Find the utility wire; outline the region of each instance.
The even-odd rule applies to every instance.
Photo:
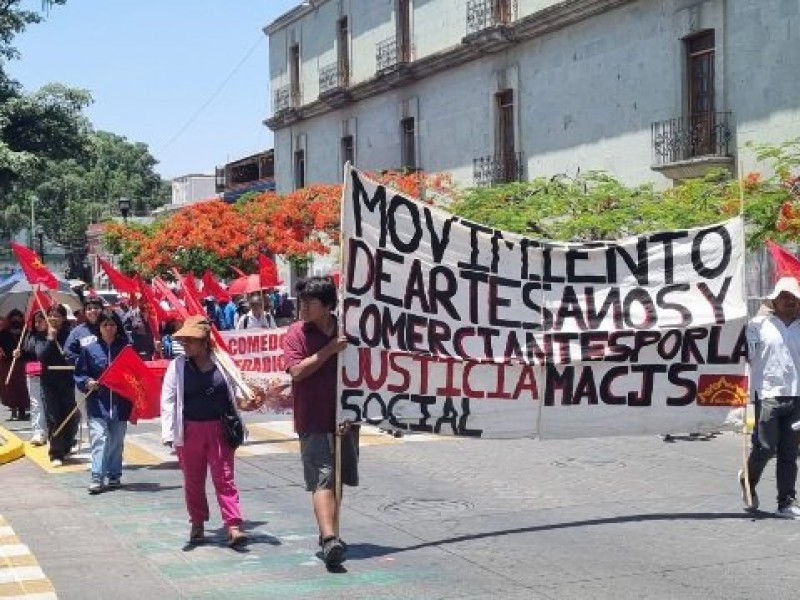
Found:
[[[253,54],[264,39],[264,35],[259,35],[258,39],[210,96],[196,111],[187,121],[176,134],[171,137],[161,149],[162,152],[168,149],[196,120],[202,113],[216,98],[239,70]]]

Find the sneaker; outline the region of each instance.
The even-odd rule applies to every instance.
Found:
[[[327,567],[335,567],[340,565],[344,561],[345,553],[345,549],[339,538],[335,536],[328,536],[323,542],[322,553],[324,562]]]
[[[797,505],[796,500],[792,499],[791,503],[784,506],[779,506],[776,512],[776,516],[783,518],[796,520],[800,520],[800,506]]]
[[[52,467],[60,467],[64,465],[63,460],[56,458],[52,458],[54,459],[51,459],[50,463]]]
[[[116,489],[121,487],[121,478],[117,477],[115,478],[109,478],[107,486],[110,489]]]
[[[236,548],[242,546],[247,542],[248,538],[247,534],[238,526],[230,526],[228,532],[228,546],[232,548]]]
[[[103,491],[103,483],[98,480],[92,480],[87,489],[89,494],[94,495],[99,493]]]
[[[744,470],[739,470],[738,475],[738,479],[741,491],[742,502],[746,510],[753,511],[757,510],[759,507],[759,500],[756,492],[752,485],[750,487],[750,504],[748,501],[745,483]]]
[[[197,524],[192,524],[190,531],[189,541],[191,544],[198,545],[204,543],[205,539],[204,534],[204,526],[201,522]]]
[[[322,548],[324,544],[323,541],[323,536],[320,534],[318,537],[318,545]],[[339,538],[339,541],[346,550],[347,547],[347,543],[341,538]]]
[[[43,433],[37,432],[31,438],[29,443],[33,446],[43,446],[45,443],[45,438]]]

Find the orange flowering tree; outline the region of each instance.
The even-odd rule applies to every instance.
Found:
[[[299,264],[307,263],[313,253],[328,254],[332,244],[338,243],[342,184],[314,184],[281,196],[273,192],[245,195],[235,206],[215,200],[194,204],[151,226],[107,224],[104,234],[104,243],[111,252],[120,256],[120,268],[127,273],[139,272],[146,276],[159,275],[171,276],[170,269],[199,274],[208,268],[220,277],[233,276],[231,266],[246,272],[257,272],[257,255],[280,255],[287,260]],[[387,171],[369,176],[404,193],[428,199],[452,192],[452,182],[449,176],[441,174],[410,173]]]

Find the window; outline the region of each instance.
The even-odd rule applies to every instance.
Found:
[[[298,44],[295,44],[290,47],[290,83],[291,105],[297,107],[300,103],[300,48]]]
[[[511,11],[510,0],[493,0],[493,10],[496,24],[508,24],[511,20]]]
[[[304,150],[297,150],[294,154],[294,186],[296,190],[305,187],[305,154]]]
[[[690,149],[692,156],[698,156],[713,153],[716,144],[715,137],[715,88],[714,84],[715,72],[715,39],[714,30],[708,30],[684,39],[687,61],[687,102],[689,125],[692,137],[693,148]]]
[[[514,101],[513,90],[507,89],[496,94],[497,124],[495,151],[496,155],[497,182],[509,182],[517,180],[514,125]]]
[[[342,167],[348,162],[354,165],[355,164],[354,143],[354,139],[352,135],[348,135],[341,138],[341,147]]]
[[[337,34],[338,44],[337,48],[338,56],[338,65],[339,85],[346,86],[349,84],[350,58],[349,53],[349,26],[347,17],[341,17],[337,23]]]
[[[401,120],[400,124],[401,130],[401,166],[403,169],[416,170],[415,135],[415,120],[412,116]]]
[[[398,62],[403,63],[408,63],[411,59],[411,38],[410,27],[411,23],[410,0],[397,0],[397,54]]]

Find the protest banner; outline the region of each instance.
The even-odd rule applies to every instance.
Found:
[[[343,203],[343,300],[340,312],[350,344],[340,356],[339,417],[405,430],[482,437],[568,437],[717,430],[733,408],[744,406],[747,396],[744,329],[747,317],[743,286],[744,249],[742,219],[690,230],[659,232],[610,242],[563,243],[520,236],[461,219],[375,183],[353,168],[347,170]]]
[[[285,370],[283,343],[288,327],[272,329],[261,328],[221,331],[221,336],[226,344],[233,362],[241,371],[244,378],[248,383],[265,391],[267,396],[266,402],[259,409],[271,412],[285,412],[292,408],[291,385],[291,378]]]

